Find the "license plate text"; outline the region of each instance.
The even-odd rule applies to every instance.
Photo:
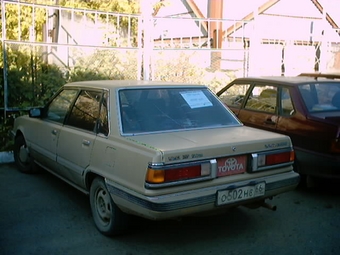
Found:
[[[217,194],[217,205],[222,205],[232,203],[239,201],[250,199],[261,196],[265,194],[265,183],[263,182],[264,183],[259,183],[253,186],[246,186],[233,189],[229,190],[218,191]]]

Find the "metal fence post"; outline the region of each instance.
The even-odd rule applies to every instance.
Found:
[[[3,60],[3,79],[4,99],[4,122],[6,121],[8,105],[8,91],[7,72],[7,60],[6,51],[5,47],[6,47],[5,43],[6,37],[6,31],[5,12],[5,5],[4,1],[1,1],[2,25],[2,40]]]
[[[142,39],[142,58],[143,62],[142,63],[142,67],[143,71],[142,72],[143,80],[150,80],[151,64],[151,57],[153,48],[152,39],[152,32],[153,28],[152,17],[152,5],[150,0],[145,0],[147,1],[141,1],[141,10],[142,14],[141,17],[143,26],[142,27],[142,35],[141,33]]]

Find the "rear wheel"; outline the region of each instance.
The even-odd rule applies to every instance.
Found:
[[[20,171],[24,173],[33,173],[37,172],[37,167],[35,166],[33,158],[31,156],[25,140],[23,136],[21,135],[15,138],[14,149],[14,160],[16,165],[19,170]]]
[[[99,231],[103,234],[108,236],[120,234],[127,229],[128,215],[121,211],[113,201],[108,191],[105,183],[103,179],[98,177],[93,180],[91,185],[90,192],[90,201],[93,218],[96,226]]]

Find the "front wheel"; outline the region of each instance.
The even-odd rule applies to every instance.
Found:
[[[21,135],[15,138],[14,149],[14,160],[16,165],[19,170],[20,171],[24,173],[33,173],[37,172],[37,168],[35,166],[33,158],[31,156],[25,140],[23,136]]]
[[[98,177],[93,180],[91,185],[90,192],[90,202],[93,218],[96,226],[99,231],[103,234],[109,236],[116,235],[122,233],[127,227],[127,221],[128,215],[121,211],[113,201],[108,191],[105,183],[103,179]]]

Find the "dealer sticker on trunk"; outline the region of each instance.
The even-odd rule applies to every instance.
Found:
[[[240,156],[236,156],[232,157],[221,158],[217,160],[217,164],[218,166],[217,171],[217,175],[218,177],[239,174],[244,173],[246,170],[247,162],[247,158],[244,154]]]

